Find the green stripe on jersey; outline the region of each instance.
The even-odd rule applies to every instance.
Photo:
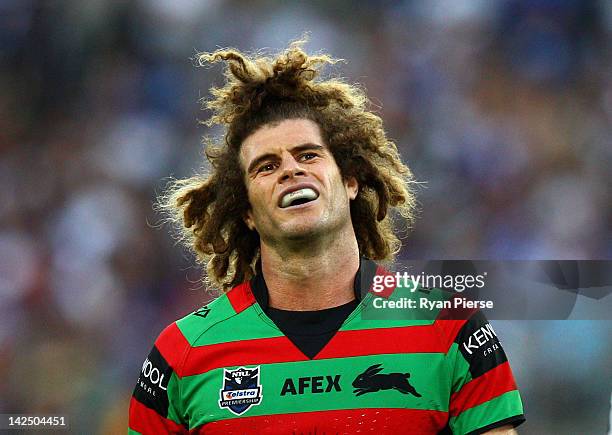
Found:
[[[283,336],[282,332],[271,323],[262,322],[253,306],[248,307],[237,316],[226,295],[222,295],[207,306],[209,310],[203,318],[202,309],[190,314],[177,322],[179,328],[191,346],[199,346],[229,342]]]
[[[201,334],[213,325],[217,323],[233,316],[236,314],[226,295],[221,295],[216,299],[200,309],[184,317],[176,322],[178,327],[189,343],[192,347]]]
[[[454,368],[452,389],[452,393],[458,392],[464,385],[472,380],[472,376],[470,370],[470,366],[461,352],[457,343],[453,343],[449,349],[448,353],[449,365]]]
[[[406,320],[407,314],[404,310],[399,311],[391,311],[391,309],[385,309],[383,310],[374,308],[373,303],[376,296],[368,293],[360,304],[356,309],[347,319],[339,330],[347,331],[352,330],[387,328],[413,326],[428,325],[433,324],[436,319],[425,319],[421,318]]]
[[[371,408],[407,408],[447,412],[451,381],[444,353],[416,353],[373,355],[336,359],[314,360],[261,365],[259,380],[262,390],[262,402],[253,406],[240,417],[290,413],[326,410]],[[237,418],[232,412],[219,406],[220,392],[223,386],[224,372],[222,368],[198,375],[188,376],[181,379],[181,391],[187,407],[186,412],[190,417],[190,427],[196,427],[213,421]],[[352,384],[369,366],[381,364],[382,370],[379,375],[410,373],[407,386],[412,386],[421,397],[394,389],[382,389],[357,396]]]
[[[523,408],[519,393],[516,389],[505,393],[477,406],[466,410],[457,416],[450,418],[449,425],[453,429],[453,433],[464,434],[489,425],[498,421],[514,416],[523,414]]]
[[[226,295],[223,295],[207,305],[206,310],[202,309],[196,311],[177,321],[178,327],[191,346],[201,346],[205,345],[264,338],[281,337],[282,333],[262,311],[260,306],[256,303],[244,310],[237,316]],[[355,330],[400,327],[432,324],[435,320],[439,310],[420,309],[416,310],[408,309],[375,309],[373,303],[375,296],[369,293],[358,307],[349,317],[339,330]],[[398,288],[388,300],[398,300],[402,298],[418,299],[423,297],[429,300],[443,300],[449,298],[449,293],[435,289],[426,294],[420,291],[412,292],[406,289]]]
[[[184,421],[183,413],[183,409],[176,409],[182,402],[180,396],[180,388],[179,386],[180,380],[177,375],[173,372],[168,382],[167,389],[169,404],[168,409],[167,418],[173,421],[178,424],[183,424],[180,422]]]
[[[142,434],[130,428],[128,428],[128,435],[142,435]]]
[[[450,300],[454,293],[438,289],[420,289],[413,291],[409,288],[397,287],[389,297],[385,298],[369,292],[363,300],[364,307],[362,313],[362,318],[371,320],[404,321],[408,321],[421,322],[416,324],[426,324],[433,323],[443,307],[448,309],[444,304],[451,304]]]

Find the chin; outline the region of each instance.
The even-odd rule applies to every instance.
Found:
[[[281,231],[286,238],[294,240],[305,239],[309,239],[318,234],[324,232],[324,228],[322,226],[315,223],[311,224],[300,223],[295,225],[290,225],[281,229]]]

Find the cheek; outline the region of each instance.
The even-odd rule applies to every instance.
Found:
[[[336,171],[329,181],[334,187],[334,191],[338,194],[343,196],[346,195],[346,188],[344,180],[342,178],[340,173]]]
[[[272,201],[266,196],[265,184],[257,182],[259,183],[252,183],[247,187],[247,191],[249,202],[254,210],[261,210],[263,205],[264,207]]]

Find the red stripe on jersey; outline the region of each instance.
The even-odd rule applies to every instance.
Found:
[[[466,321],[444,321],[444,326],[451,326],[443,335],[448,337],[447,341],[441,340],[440,325],[421,325],[405,327],[366,329],[361,330],[339,331],[314,359],[337,358],[378,354],[419,353],[446,353],[460,326],[454,323]],[[192,347],[183,367],[176,366],[176,372],[179,377],[201,374],[214,369],[224,367],[303,361],[308,359],[286,336],[247,340]]]
[[[466,298],[460,294],[462,293],[454,293],[449,300],[452,304],[453,308],[445,308],[440,311],[437,316],[436,320],[466,320],[470,318],[479,309],[473,308],[464,308],[462,303],[456,306],[459,308],[454,308],[456,305],[455,300],[457,299]]]
[[[380,354],[417,353],[427,353],[446,352],[448,348],[441,342],[440,337],[435,325],[418,325],[416,326],[339,331],[314,359],[336,358]]]
[[[309,360],[287,337],[276,337],[238,341],[193,347],[184,364],[177,372],[180,377],[201,374],[214,369],[224,367],[252,365],[300,361]]]
[[[434,323],[434,327],[436,328],[442,342],[443,352],[448,352],[448,350],[456,338],[458,334],[461,329],[465,324],[468,320],[445,320],[437,319]]]
[[[446,349],[448,350],[465,324],[478,309],[471,309],[456,308],[443,308],[438,314],[436,318],[435,323],[439,328],[441,334],[442,340],[445,344]],[[454,307],[454,300],[462,296],[456,294],[449,298]]]
[[[456,416],[467,409],[474,407],[492,399],[502,394],[516,389],[516,384],[508,362],[507,361],[465,384],[458,392],[453,394],[450,399],[450,412],[451,416]]]
[[[155,345],[166,361],[175,370],[179,365],[181,359],[190,345],[189,343],[180,330],[175,322],[164,329],[156,341]]]
[[[189,435],[204,434],[241,434],[250,433],[264,434],[293,433],[324,434],[374,432],[382,433],[413,434],[436,433],[443,429],[448,419],[448,414],[441,411],[410,409],[370,408],[360,409],[336,410],[270,415],[238,418],[212,422],[191,430]]]
[[[129,411],[129,427],[133,430],[143,435],[152,434],[188,434],[187,429],[183,426],[176,423],[160,415],[154,410],[144,405],[133,397],[130,402]]]
[[[226,295],[229,301],[236,313],[239,313],[255,303],[255,298],[251,290],[249,282],[245,282],[230,290]]]

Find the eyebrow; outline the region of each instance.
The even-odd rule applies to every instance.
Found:
[[[292,154],[297,153],[304,151],[311,150],[323,151],[326,148],[321,145],[312,143],[305,143],[303,144],[297,145],[289,149]],[[266,153],[257,157],[252,161],[248,167],[247,173],[250,173],[258,166],[263,162],[277,156],[273,153]]]

